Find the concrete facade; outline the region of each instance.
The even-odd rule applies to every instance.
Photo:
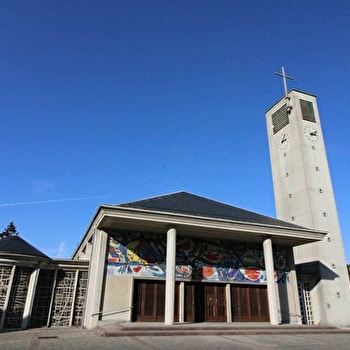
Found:
[[[329,169],[319,113],[317,105],[316,96],[296,90],[291,90],[286,97],[281,99],[266,112],[266,118],[277,215],[278,219],[294,223],[305,227],[323,230],[327,233],[323,241],[295,248],[295,259],[298,267],[300,288],[304,291],[309,315],[308,322],[323,325],[350,326],[350,305],[349,282],[342,239]]]
[[[141,313],[149,307],[161,313],[152,319],[172,326],[176,322],[188,322],[188,308],[191,303],[189,294],[192,286],[199,292],[202,287],[210,290],[216,288],[221,291],[212,304],[209,300],[204,308],[213,308],[214,312],[223,312],[219,322],[235,322],[236,314],[245,303],[235,293],[250,291],[249,293],[262,292],[261,287],[267,291],[266,304],[260,306],[253,303],[261,297],[252,297],[252,308],[268,307],[268,320],[275,325],[282,323],[302,324],[302,317],[298,300],[298,288],[293,253],[293,246],[323,240],[324,232],[306,229],[292,225],[283,227],[283,222],[276,221],[274,225],[260,224],[224,219],[178,213],[171,210],[164,212],[157,210],[131,208],[120,206],[101,206],[91,224],[89,229],[74,254],[73,259],[86,259],[87,246],[92,243],[88,289],[84,319],[84,326],[88,328],[95,327],[99,322],[138,321],[137,308],[142,307]],[[200,202],[209,200],[185,193],[180,195],[190,199],[193,197]],[[144,293],[148,293],[140,307],[137,298],[144,298]],[[97,238],[101,243],[96,250],[94,242]],[[167,196],[161,196],[156,199],[163,203]],[[254,271],[257,277],[245,275]],[[159,286],[149,292],[147,288],[153,288],[153,284]],[[147,299],[151,298],[155,306],[150,305]],[[191,254],[185,258],[186,249]],[[94,273],[94,263],[99,266]],[[199,297],[198,293],[193,300]],[[236,305],[242,302],[242,306]]]

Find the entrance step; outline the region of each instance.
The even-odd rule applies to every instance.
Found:
[[[295,325],[282,325],[274,326],[267,324],[236,324],[214,323],[210,324],[206,323],[200,324],[176,324],[173,326],[165,326],[164,324],[150,323],[145,324],[135,323],[120,323],[112,325],[95,327],[94,331],[101,336],[107,337],[136,336],[156,336],[187,335],[191,336],[200,335],[248,335],[271,334],[309,334],[332,333],[350,333],[350,328],[342,328],[319,326]]]

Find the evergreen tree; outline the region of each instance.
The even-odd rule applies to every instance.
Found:
[[[13,222],[10,222],[6,228],[0,234],[0,239],[11,235],[18,235],[18,232]]]

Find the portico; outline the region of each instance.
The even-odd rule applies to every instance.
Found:
[[[88,328],[96,325],[99,320],[113,320],[136,321],[148,320],[160,321],[170,326],[177,322],[206,320],[232,322],[236,320],[268,320],[274,325],[284,322],[297,324],[301,322],[295,267],[292,248],[298,245],[323,240],[325,232],[311,230],[184,192],[113,206],[100,206],[86,234],[74,254],[74,259],[88,259],[92,260],[88,284],[105,281],[87,295],[84,323]],[[265,297],[268,302],[268,310],[263,309]],[[92,244],[90,257],[85,254],[89,249]],[[249,305],[247,309],[243,311],[243,305]]]

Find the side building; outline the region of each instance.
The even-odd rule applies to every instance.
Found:
[[[12,235],[0,239],[0,330],[33,328],[47,326],[82,326],[82,321],[86,292],[89,261],[82,261],[51,259],[17,235]]]

